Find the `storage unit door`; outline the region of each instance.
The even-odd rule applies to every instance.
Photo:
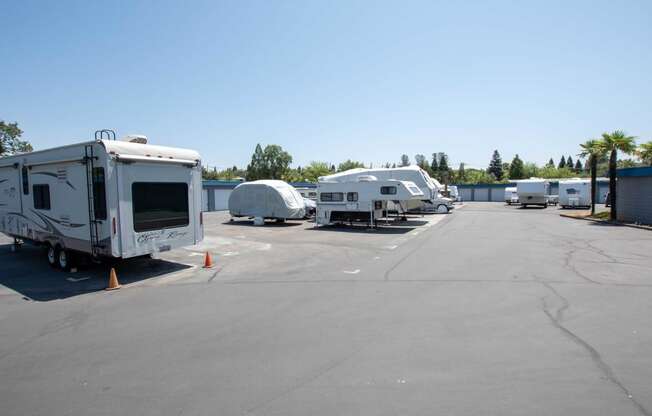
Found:
[[[489,199],[489,193],[487,188],[476,188],[475,191],[474,200],[477,201],[488,201]]]
[[[228,203],[229,197],[232,191],[231,189],[214,189],[214,210],[228,210]]]

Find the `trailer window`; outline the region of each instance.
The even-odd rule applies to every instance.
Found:
[[[397,189],[396,186],[382,186],[381,189],[381,194],[386,195],[394,195],[397,193]]]
[[[37,185],[33,185],[33,200],[35,209],[46,210],[50,210],[51,208],[50,198],[49,185],[45,184],[41,184]]]
[[[184,183],[151,183],[139,182],[132,184],[132,199],[133,209],[134,231],[139,232],[167,228],[185,226],[189,224],[188,184]]]
[[[93,200],[95,219],[100,220],[107,220],[106,195],[105,177],[104,168],[100,167],[97,168],[93,168],[92,182],[93,184]]]
[[[351,202],[355,202],[358,201],[358,193],[356,192],[348,192],[347,195],[347,201]]]
[[[320,196],[320,200],[323,202],[338,202],[343,201],[345,195],[341,192],[335,192],[333,193],[321,193]]]
[[[22,168],[22,180],[23,194],[28,195],[29,191],[28,168],[24,165]]]

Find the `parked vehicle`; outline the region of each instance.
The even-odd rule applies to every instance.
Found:
[[[112,130],[102,130],[95,133],[96,140],[7,157],[0,159],[0,231],[19,241],[28,241],[46,246],[48,262],[65,270],[71,267],[78,254],[83,253],[96,257],[128,258],[152,254],[198,243],[203,239],[201,208],[201,167],[199,154],[192,150],[149,145],[145,136],[129,136],[117,141]]]
[[[505,201],[508,205],[515,204],[519,203],[519,200],[517,191],[517,187],[506,187],[504,193],[504,197]]]
[[[254,219],[258,218],[257,223],[261,224],[264,219],[274,219],[280,221],[291,219],[303,219],[306,214],[306,207],[304,199],[296,189],[284,181],[276,180],[258,180],[239,184],[234,188],[229,197],[228,205],[231,217],[249,217]]]
[[[587,179],[578,179],[563,180],[559,182],[559,203],[562,208],[566,208],[591,207],[591,181]]]
[[[313,200],[313,201],[317,199],[317,192],[315,188],[299,187],[294,188],[297,190],[302,197],[307,198]]]
[[[540,178],[529,178],[531,179],[519,180],[517,182],[517,192],[520,203],[522,207],[526,207],[530,205],[537,205],[547,207],[549,202],[548,198],[550,186],[548,181]]]
[[[341,182],[354,181],[361,176],[373,176],[379,180],[390,180],[409,181],[414,183],[423,193],[423,197],[419,200],[412,200],[408,202],[408,210],[417,210],[432,211],[440,213],[447,213],[454,208],[453,203],[453,199],[444,197],[439,193],[443,189],[442,185],[429,176],[427,172],[417,166],[407,166],[396,168],[383,168],[371,169],[357,168],[334,174],[325,176],[319,178],[319,182]]]
[[[414,182],[393,180],[379,180],[373,176],[367,175],[359,177],[355,181],[339,182],[319,182],[316,221],[320,225],[343,223],[363,222],[370,226],[375,226],[378,220],[387,216],[388,203],[392,202],[405,214],[410,201],[420,201],[424,196],[420,188]]]

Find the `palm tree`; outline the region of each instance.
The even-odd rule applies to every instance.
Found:
[[[626,135],[622,130],[616,130],[611,133],[603,133],[602,138],[602,142],[606,152],[610,152],[609,163],[609,177],[610,181],[609,186],[609,193],[611,209],[610,218],[614,222],[617,216],[616,195],[616,179],[617,157],[617,152],[620,151],[626,154],[631,154],[636,150],[635,137]]]
[[[582,149],[581,153],[577,155],[583,158],[588,158],[588,165],[590,166],[591,180],[591,215],[595,214],[596,195],[597,185],[597,164],[600,159],[604,158],[606,151],[601,141],[599,140],[591,139],[580,145]]]
[[[638,149],[637,153],[640,159],[645,163],[652,165],[652,141],[649,141],[649,142],[641,144]]]

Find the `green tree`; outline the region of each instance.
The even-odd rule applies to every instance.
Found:
[[[577,173],[581,173],[584,169],[581,161],[579,160],[581,159],[577,159],[576,163],[575,164],[574,171]]]
[[[432,177],[437,178],[439,175],[439,169],[438,154],[433,152],[432,157],[432,161],[430,167],[430,169]]]
[[[554,162],[553,158],[550,158],[546,166],[550,167],[554,167],[555,166],[555,162]]]
[[[582,149],[578,156],[587,159],[587,163],[590,167],[591,181],[591,214],[594,215],[595,211],[597,184],[597,169],[598,161],[604,157],[606,150],[602,142],[599,140],[590,139],[580,145],[581,149]]]
[[[281,179],[288,169],[292,161],[292,156],[287,152],[283,150],[281,146],[277,145],[267,145],[263,152],[263,159],[269,178],[274,179]]]
[[[616,130],[611,133],[603,133],[602,138],[603,145],[607,153],[609,153],[609,177],[610,181],[609,186],[609,193],[611,209],[610,218],[614,222],[617,217],[616,194],[616,180],[617,158],[618,151],[627,154],[631,154],[636,150],[635,137],[626,135],[626,133],[620,130]]]
[[[637,152],[638,157],[640,158],[642,162],[648,164],[648,165],[652,165],[652,141],[648,141],[650,142],[642,143],[639,147],[639,148]]]
[[[566,167],[572,170],[574,169],[574,162],[571,156],[569,155],[566,159]]]
[[[405,154],[404,153],[401,157],[400,166],[402,167],[409,166],[410,164],[409,156]]]
[[[338,167],[337,171],[340,172],[356,168],[365,168],[365,166],[362,162],[354,161],[347,159],[347,160],[339,164]]]
[[[429,167],[426,158],[423,154],[418,154],[414,156],[414,157],[416,165],[420,167],[420,168],[424,170],[429,171]]]
[[[448,184],[450,180],[451,174],[450,169],[448,163],[448,158],[447,154],[443,152],[439,152],[439,165],[438,180],[444,184]]]
[[[497,181],[501,181],[504,175],[502,164],[502,160],[498,151],[495,149],[487,171],[488,173],[494,176]]]
[[[247,180],[270,179],[282,179],[288,172],[292,159],[291,155],[287,152],[283,150],[281,146],[277,145],[267,145],[263,150],[259,143],[257,144],[251,161],[247,168]]]
[[[263,170],[265,170],[263,155],[263,150],[260,144],[257,144],[250,163],[247,167],[247,173],[246,180],[251,181],[266,178],[267,173]]]
[[[566,166],[566,161],[564,156],[562,156],[558,165],[558,167],[559,169],[567,167]]]
[[[508,175],[509,175],[509,179],[525,179],[525,174],[524,163],[520,158],[518,154],[516,154],[511,163]]]
[[[313,161],[301,171],[302,175],[301,180],[305,180],[311,182],[316,182],[320,176],[325,176],[331,174],[328,163],[322,162]]]
[[[464,183],[466,180],[465,164],[463,163],[464,162],[460,163],[457,174],[457,181],[460,183]]]
[[[18,153],[24,153],[33,151],[32,145],[28,142],[20,139],[23,133],[16,122],[12,123],[6,123],[0,120],[0,156],[12,155]]]

